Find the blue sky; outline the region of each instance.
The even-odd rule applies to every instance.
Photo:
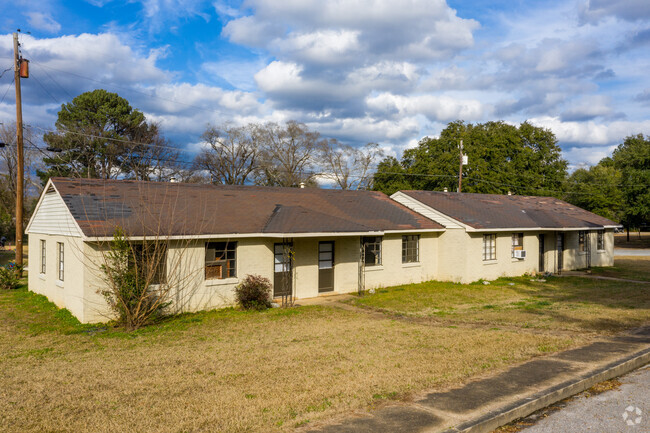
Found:
[[[0,69],[11,67],[12,33],[17,28],[32,34],[20,36],[24,57],[31,60],[31,78],[23,81],[25,123],[44,130],[52,128],[61,104],[84,91],[101,88],[116,92],[147,114],[177,146],[192,152],[200,148],[199,137],[208,124],[299,120],[325,135],[352,144],[379,142],[388,154],[398,156],[425,136],[436,136],[448,121],[460,119],[470,122],[501,120],[515,124],[526,120],[554,131],[571,166],[597,163],[630,133],[650,133],[650,4],[647,0],[507,1],[375,0],[193,1],[189,0],[73,1],[19,1],[0,4]],[[0,79],[0,122],[12,121],[15,112],[10,72]]]

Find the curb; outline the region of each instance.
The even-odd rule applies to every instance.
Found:
[[[628,373],[650,363],[650,347],[640,351],[576,378],[552,387],[499,409],[494,410],[479,418],[465,422],[455,427],[443,431],[443,433],[487,433],[514,420],[525,417],[538,410],[586,390],[596,384]]]

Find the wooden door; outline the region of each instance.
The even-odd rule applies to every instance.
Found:
[[[333,291],[334,289],[334,241],[328,241],[326,242],[319,242],[318,249],[318,258],[319,278],[318,285],[319,293]]]
[[[292,290],[292,261],[293,252],[291,244],[281,243],[276,243],[274,246],[274,297],[287,296],[291,294]]]

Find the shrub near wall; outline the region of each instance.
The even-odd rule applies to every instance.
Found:
[[[5,266],[0,266],[0,289],[7,290],[17,289],[20,284],[20,280],[18,276],[15,264],[11,263]]]
[[[247,309],[263,310],[271,307],[271,292],[272,286],[270,280],[259,275],[247,275],[241,283],[235,287],[235,295],[238,303],[242,308]]]

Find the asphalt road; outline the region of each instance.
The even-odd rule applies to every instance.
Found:
[[[521,433],[549,433],[566,432],[579,433],[583,432],[624,433],[650,433],[650,364],[644,367],[618,379],[623,383],[619,389],[608,391],[587,398],[581,394],[571,401],[562,409],[540,420],[533,426],[524,429]]]
[[[622,248],[615,248],[614,251],[614,256],[650,256],[650,249],[642,249]]]

